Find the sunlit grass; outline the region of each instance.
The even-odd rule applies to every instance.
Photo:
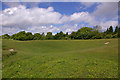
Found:
[[[23,41],[7,40],[3,40],[3,78],[117,78],[118,76],[118,40],[116,39],[102,39],[100,40],[44,40],[38,41],[40,40],[32,41]],[[12,48],[17,52],[15,55],[7,56],[6,55],[11,53],[7,50],[11,48]],[[103,43],[107,41],[111,42],[107,45]]]

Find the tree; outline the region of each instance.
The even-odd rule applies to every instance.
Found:
[[[66,36],[68,36],[68,32],[66,32]]]
[[[59,34],[59,39],[64,39],[65,36],[63,32],[61,30]]]
[[[56,34],[54,35],[56,36],[53,36],[56,41],[59,37],[58,33]]]
[[[26,35],[19,35],[17,38],[17,40],[25,41],[26,39]]]
[[[45,40],[45,36],[44,31],[41,36],[41,40]]]
[[[120,39],[120,27],[119,25],[118,32],[118,36]]]
[[[68,40],[69,38],[68,32],[66,32],[65,36],[65,40]]]
[[[14,34],[9,38],[16,40],[23,40],[21,41],[29,40],[33,40],[33,36],[31,32],[27,32],[27,33],[24,31],[20,31],[19,33],[15,34]]]
[[[79,39],[88,39],[92,38],[93,34],[93,29],[88,27],[84,27],[80,29],[76,32],[76,37],[74,38]]]
[[[111,26],[108,28],[107,29],[104,33],[107,35],[108,34],[113,34],[113,27]]]
[[[25,39],[26,37],[26,32],[24,31],[20,31],[20,32],[14,35],[14,39],[17,40],[27,40]]]
[[[77,33],[76,32],[72,32],[70,35],[70,38],[73,39],[77,39]]]
[[[109,34],[112,34],[113,32],[113,27],[111,25],[109,29]]]
[[[65,39],[65,35],[61,30],[60,33],[55,34],[54,39],[60,40],[61,39]]]
[[[33,36],[33,40],[40,40],[42,36],[40,33],[35,33]]]
[[[52,32],[47,32],[46,39],[48,40],[53,39]]]
[[[14,39],[16,34],[14,34],[9,37],[12,39]]]
[[[23,40],[21,41],[28,40],[46,40],[44,39],[49,40],[53,40],[51,39],[57,40],[66,39],[64,40],[73,39],[95,39],[110,38],[115,38],[120,37],[120,27],[116,26],[114,33],[113,35],[113,28],[111,25],[109,28],[108,27],[106,31],[102,32],[100,32],[101,28],[101,26],[100,26],[96,25],[98,26],[93,27],[95,28],[83,27],[77,31],[74,31],[70,34],[69,35],[67,31],[65,34],[61,31],[53,36],[52,33],[53,32],[47,32],[47,34],[45,37],[44,31],[42,34],[38,33],[35,33],[33,36],[31,32],[27,32],[27,34],[25,31],[21,31],[17,33],[10,36],[8,34],[2,35],[2,38],[8,39],[10,38],[16,40]]]
[[[34,37],[31,32],[27,32],[25,38],[26,36],[26,40],[33,40]]]
[[[3,37],[1,38],[5,39],[9,39],[11,37],[7,34],[5,34],[1,36]]]
[[[114,34],[118,33],[118,26],[116,26],[114,33]]]
[[[98,30],[94,31],[93,31],[91,35],[92,37],[90,38],[95,39],[101,39],[102,37],[102,32],[100,33],[99,34]]]
[[[98,25],[94,26],[93,30],[96,31],[101,32],[102,31],[102,27]]]
[[[26,32],[24,31],[20,31],[20,32],[16,34],[21,35],[26,34]]]

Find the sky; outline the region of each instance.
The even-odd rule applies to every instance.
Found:
[[[2,17],[2,23],[0,23],[0,26],[2,26],[2,34],[11,34],[9,35],[25,30],[26,32],[39,33],[45,32],[43,33],[52,32],[53,34],[57,34],[55,33],[62,31],[65,33],[68,32],[69,34],[73,31],[77,31],[79,29],[83,27],[93,27],[97,25],[101,26],[102,27],[102,31],[105,31],[109,26],[113,26],[115,28],[118,24],[118,3],[116,2],[2,2],[2,8],[0,11],[0,17]]]

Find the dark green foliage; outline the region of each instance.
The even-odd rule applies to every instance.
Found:
[[[114,34],[118,33],[118,26],[116,26]]]
[[[58,40],[65,39],[66,36],[61,30],[60,33],[55,34],[54,39]]]
[[[46,36],[46,39],[49,40],[53,39],[53,37],[52,32],[48,32]]]
[[[10,36],[11,39],[15,39],[16,34],[12,34],[14,35]]]
[[[110,33],[112,34],[113,32],[113,27],[111,26],[110,25],[109,32]]]
[[[65,37],[65,40],[69,40],[69,36],[67,31],[65,35],[64,33]]]
[[[31,32],[27,32],[26,35],[26,40],[33,40],[34,37]]]
[[[7,34],[5,34],[1,36],[3,37],[1,38],[5,39],[9,39],[11,37]]]
[[[35,33],[34,36],[31,32],[27,32],[27,33],[24,31],[22,31],[16,34],[14,34],[10,36],[7,34],[3,35],[2,37],[3,39],[7,39],[11,38],[11,39],[24,41],[27,40],[63,40],[78,39],[105,39],[116,38],[120,37],[120,27],[116,26],[115,30],[113,33],[113,28],[111,25],[109,28],[108,27],[106,31],[102,32],[101,31],[102,27],[101,29],[101,26],[95,26],[94,28],[84,27],[83,27],[77,31],[76,32],[74,31],[70,34],[69,35],[67,31],[65,34],[61,31],[58,33],[54,35],[52,35],[52,32],[47,32],[46,36],[44,33],[44,31],[42,34],[38,33]]]
[[[44,31],[41,36],[41,40],[45,40],[45,36]]]
[[[119,25],[118,32],[118,36],[120,39],[120,27]]]
[[[76,34],[76,32],[72,32],[70,35],[70,38],[73,39],[77,39],[78,37]]]
[[[26,36],[25,31],[22,31],[20,32],[16,34],[15,34],[13,39],[16,40],[23,40],[21,41],[26,40]]]
[[[93,34],[92,30],[94,29],[88,27],[84,27],[82,28],[77,31],[78,39],[88,39],[92,38]]]
[[[111,34],[109,34],[105,36],[107,37],[105,38],[109,39],[113,37]]]
[[[108,34],[113,34],[113,27],[111,25],[108,30],[108,27],[107,30],[105,33]]]
[[[40,40],[42,36],[40,33],[35,33],[33,39],[34,40]]]
[[[19,40],[23,41],[28,40],[33,40],[34,37],[31,32],[27,32],[27,33],[24,31],[22,31],[16,34],[13,34],[10,38],[15,40]]]

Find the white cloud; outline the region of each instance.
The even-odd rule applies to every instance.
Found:
[[[69,34],[74,31],[78,31],[76,30],[80,29],[80,27],[84,27],[84,25],[83,24],[77,25],[79,24],[65,24],[61,26],[58,28],[64,32],[64,33],[68,32]]]
[[[87,8],[88,8],[92,6],[92,5],[96,3],[94,2],[80,2]]]
[[[64,25],[63,26],[64,30],[63,28],[64,32],[63,30],[64,33],[68,32],[69,34],[73,31],[77,31],[78,30],[78,26],[75,24],[74,26],[70,25],[66,25],[68,24]]]
[[[34,2],[118,2],[120,0],[34,0]],[[33,0],[2,0],[5,2],[20,2],[18,1],[25,2],[33,2]]]
[[[70,16],[63,15],[59,21],[58,23],[62,24],[61,23],[69,22],[70,20]]]
[[[19,2],[4,2],[2,3],[8,7],[16,7],[20,5],[29,6],[30,7],[34,7],[38,6],[39,3],[44,3],[42,2],[21,2],[17,1]],[[49,3],[45,3],[45,5],[51,5]]]
[[[8,7],[15,7],[20,5],[20,2],[3,2],[5,3],[1,3],[7,6]]]
[[[50,25],[46,26],[32,26],[32,27],[27,29],[27,31],[29,31],[35,33],[37,32],[42,33],[44,32],[46,34],[48,32],[54,32],[58,31],[59,33],[59,28],[55,26],[52,25],[48,26]]]
[[[63,31],[63,33],[67,33],[65,32],[71,33],[73,31],[78,31],[76,30],[81,29],[79,28],[85,26],[82,24],[80,25],[76,24],[72,25],[74,24],[63,24],[65,25],[57,26],[52,25],[42,26],[34,26],[30,28],[26,29],[26,31],[29,31],[35,33],[39,32],[40,33],[45,32],[43,33],[47,34],[47,32],[57,33],[58,32]]]
[[[118,9],[118,3],[116,2],[105,2],[100,4],[99,4],[96,9],[93,13],[92,15],[97,16],[95,17],[108,18],[113,18],[117,16],[118,14],[117,15]]]
[[[76,23],[83,22],[90,24],[88,25],[93,25],[97,24],[96,20],[95,20],[94,16],[93,16],[87,12],[78,12],[80,13],[75,13],[70,16],[70,20]]]
[[[100,25],[102,26],[102,30],[105,30],[111,26],[113,26],[114,29],[118,24],[118,21],[108,21],[106,22],[101,22]]]
[[[25,6],[21,6],[21,4],[19,7],[15,7],[6,9],[3,11],[3,16],[2,14],[3,20],[1,21],[3,21],[2,25],[5,26],[12,26],[17,25],[22,26],[24,27],[28,25],[28,26],[31,25],[36,25],[51,24],[58,24],[59,20],[62,15],[60,13],[53,11],[55,10],[51,7],[46,8],[48,9],[41,8],[37,8],[37,7],[29,9],[28,8],[27,10]]]
[[[10,34],[10,35],[19,31],[19,28],[15,28],[6,27],[2,28],[2,34]]]
[[[73,31],[78,30],[81,26],[84,27],[84,25],[77,25],[81,23],[86,23],[90,26],[92,26],[99,25],[103,27],[103,31],[104,30],[108,27],[112,25],[114,28],[118,23],[119,22],[115,20],[113,20],[117,18],[116,13],[117,10],[116,3],[102,3],[98,5],[96,9],[93,13],[85,12],[80,12],[76,13],[76,12],[68,16],[69,15],[63,15],[58,12],[55,12],[53,7],[43,8],[34,7],[32,8],[26,8],[25,6],[21,5],[17,6],[19,7],[14,7],[8,8],[0,12],[0,17],[2,17],[2,24],[0,23],[3,27],[3,33],[10,33],[8,34],[14,33],[20,30],[24,30],[34,32],[41,32],[39,33],[46,32],[56,32],[63,31],[64,33],[68,32],[71,33]],[[62,24],[61,26],[57,27],[58,24]],[[87,7],[89,7],[94,4],[91,3],[90,6]],[[106,20],[109,18],[111,18],[110,20]]]

